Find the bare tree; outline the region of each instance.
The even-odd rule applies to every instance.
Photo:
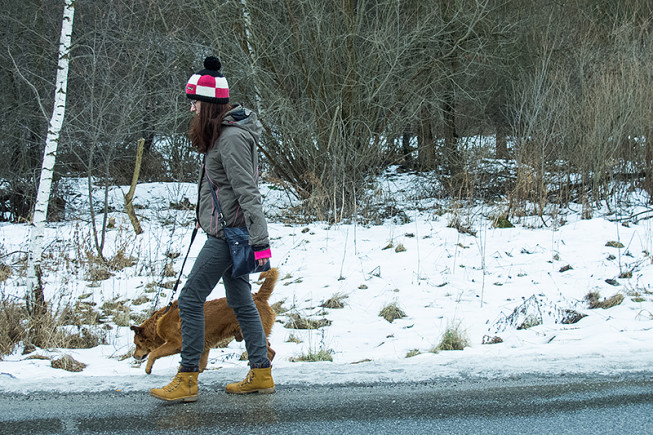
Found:
[[[42,3],[34,0],[27,0],[23,2],[7,2],[0,11],[0,38],[3,43],[0,52],[0,84],[4,90],[0,95],[0,176],[2,180],[0,187],[0,219],[27,223],[31,219],[36,193],[36,187],[40,171],[50,115],[49,110],[53,103],[53,77],[44,72],[55,71],[57,60],[56,49],[61,23],[61,7],[44,7]],[[57,200],[56,191],[56,177],[53,181],[53,199]],[[58,201],[50,201],[50,218],[55,205]],[[62,6],[64,2],[56,2],[56,6]]]
[[[177,104],[184,96],[181,84],[187,79],[183,55],[177,56],[184,48],[169,32],[181,37],[177,26],[179,17],[174,16],[172,6],[155,1],[139,0],[89,3],[77,26],[79,36],[75,56],[80,59],[71,71],[75,91],[71,98],[71,107],[75,113],[69,119],[65,130],[69,152],[74,155],[70,165],[87,177],[91,241],[99,258],[104,259],[110,207],[109,192],[116,184],[128,184],[132,179],[133,164],[137,157],[137,141],[144,137],[142,177],[164,179],[178,174],[189,177],[181,161],[188,158],[182,138],[187,117],[186,107]],[[166,155],[154,145],[163,143],[170,154]]]

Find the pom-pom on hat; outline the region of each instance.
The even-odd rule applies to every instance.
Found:
[[[229,101],[229,94],[228,83],[225,77],[219,71],[221,67],[221,61],[216,57],[207,57],[204,62],[204,69],[192,75],[188,81],[186,87],[186,96],[190,99],[219,104],[227,104]]]

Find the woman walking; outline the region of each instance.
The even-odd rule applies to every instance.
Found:
[[[173,381],[164,387],[150,390],[151,395],[165,401],[188,402],[197,400],[198,388],[199,360],[204,347],[204,302],[222,277],[228,304],[234,311],[242,332],[249,358],[250,370],[245,380],[227,385],[227,393],[273,393],[275,388],[271,373],[271,365],[267,355],[267,341],[258,312],[252,298],[249,276],[232,277],[232,261],[214,201],[218,201],[227,226],[247,227],[257,263],[264,265],[271,257],[267,227],[257,183],[258,175],[257,144],[262,128],[255,114],[242,106],[229,104],[229,92],[227,80],[220,72],[221,64],[218,58],[208,56],[204,63],[204,69],[191,76],[186,86],[186,96],[190,99],[193,116],[190,129],[191,143],[204,158],[200,176],[196,224],[207,233],[207,239],[198,256],[178,299],[182,335],[181,366]]]

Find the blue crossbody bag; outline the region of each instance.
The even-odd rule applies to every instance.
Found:
[[[249,234],[246,227],[231,227],[227,225],[222,212],[217,195],[209,178],[205,166],[203,169],[204,175],[207,179],[211,191],[213,202],[218,214],[218,221],[222,228],[228,245],[233,263],[231,276],[235,278],[254,273],[258,273],[270,270],[271,266],[270,261],[266,262],[263,266],[259,265],[249,241]]]

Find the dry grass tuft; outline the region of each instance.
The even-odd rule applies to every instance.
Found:
[[[117,298],[113,300],[105,302],[101,307],[102,315],[104,318],[112,316],[114,323],[118,326],[130,326],[130,316],[131,310],[129,306],[126,301],[122,301]]]
[[[94,327],[98,320],[97,313],[91,309],[89,304],[78,303],[72,309],[69,305],[54,313],[48,310],[38,316],[29,314],[22,303],[13,302],[3,299],[0,303],[0,356],[11,354],[17,345],[22,342],[26,349],[47,348],[91,348],[101,344],[106,344],[106,332],[103,328]],[[91,323],[82,323],[87,321]]]
[[[59,322],[63,325],[71,325],[75,326],[90,325],[96,325],[100,324],[100,313],[95,308],[95,302],[77,301],[73,307],[68,306],[64,307],[59,318]]]
[[[349,298],[348,297],[348,296],[340,293],[336,293],[329,299],[321,304],[320,307],[332,309],[339,309],[344,307],[344,304],[343,299]]]
[[[482,344],[494,344],[503,343],[503,339],[501,337],[497,336],[493,336],[485,335],[482,339]]]
[[[167,262],[164,269],[163,276],[166,277],[175,277],[176,275],[176,271],[175,271],[173,266],[174,266],[172,261],[168,263]]]
[[[284,326],[290,329],[317,329],[324,326],[329,326],[332,322],[327,319],[323,319],[315,320],[301,317],[299,314],[293,313],[288,316],[289,318],[288,322]]]
[[[469,341],[465,332],[460,330],[460,325],[455,326],[447,328],[443,335],[440,343],[434,348],[430,351],[436,353],[440,351],[455,350],[462,350],[469,345]]]
[[[90,250],[86,250],[87,270],[87,279],[96,282],[108,279],[115,274],[113,273],[135,265],[137,261],[134,257],[126,255],[126,246],[122,246],[111,259],[106,259],[97,255]]]
[[[12,271],[11,267],[3,263],[0,263],[0,282],[4,282],[12,275]]]
[[[102,263],[98,263],[92,262],[94,263],[89,263],[86,276],[89,281],[97,282],[106,280],[112,277],[113,275]]]
[[[52,360],[51,365],[54,368],[62,369],[67,371],[74,372],[81,372],[85,367],[86,369],[86,364],[77,361],[69,355],[65,355],[57,360]]]
[[[47,348],[87,349],[95,347],[102,344],[106,344],[106,331],[102,329],[89,327],[67,328],[59,326],[53,318],[53,328],[42,331],[43,337],[34,342],[38,347]]]
[[[143,323],[150,317],[150,313],[147,311],[140,312],[136,312],[132,311],[130,314],[131,322],[131,324],[134,324],[139,325]]]
[[[291,333],[286,340],[286,342],[295,343],[297,343],[298,344],[303,342],[303,340],[295,335],[296,334]]]
[[[28,315],[23,305],[9,301],[3,298],[0,302],[0,307],[3,307],[0,311],[0,358],[4,355],[11,354],[18,343],[24,340],[27,335],[27,331],[25,319]]]
[[[316,351],[314,350],[309,350],[309,352],[301,355],[297,357],[293,357],[289,358],[289,361],[294,362],[310,362],[329,361],[333,361],[332,355],[333,351],[329,349],[321,349]]]
[[[285,303],[285,299],[281,301],[279,301],[271,305],[271,307],[276,314],[279,315],[287,312],[289,310],[282,305]]]
[[[597,292],[589,292],[585,297],[585,299],[588,303],[590,309],[598,309],[596,308],[608,309],[620,304],[623,302],[624,298],[623,294],[616,294],[609,298],[600,301],[600,294]]]
[[[125,251],[127,247],[123,246],[116,253],[108,262],[108,266],[110,267],[112,271],[118,271],[135,265],[137,261],[136,258],[126,255]]]
[[[414,349],[407,352],[406,357],[406,358],[410,358],[421,354],[421,351],[418,349]]]
[[[398,306],[396,302],[394,302],[384,307],[380,312],[378,316],[382,317],[389,322],[392,323],[394,320],[406,317],[406,314]]]
[[[148,296],[144,294],[140,296],[132,301],[132,305],[136,306],[145,304],[146,303],[150,302],[150,300]]]
[[[31,355],[24,359],[29,360],[51,360],[51,358],[47,356],[38,354],[34,354],[36,355]]]
[[[504,216],[499,216],[494,218],[493,223],[494,228],[502,229],[509,228],[514,228],[514,226],[510,221],[507,215],[502,215]]]
[[[467,225],[463,224],[458,216],[454,216],[448,224],[447,227],[456,229],[459,233],[463,234],[467,234],[472,236],[476,236],[476,231],[472,229],[471,225]]]

